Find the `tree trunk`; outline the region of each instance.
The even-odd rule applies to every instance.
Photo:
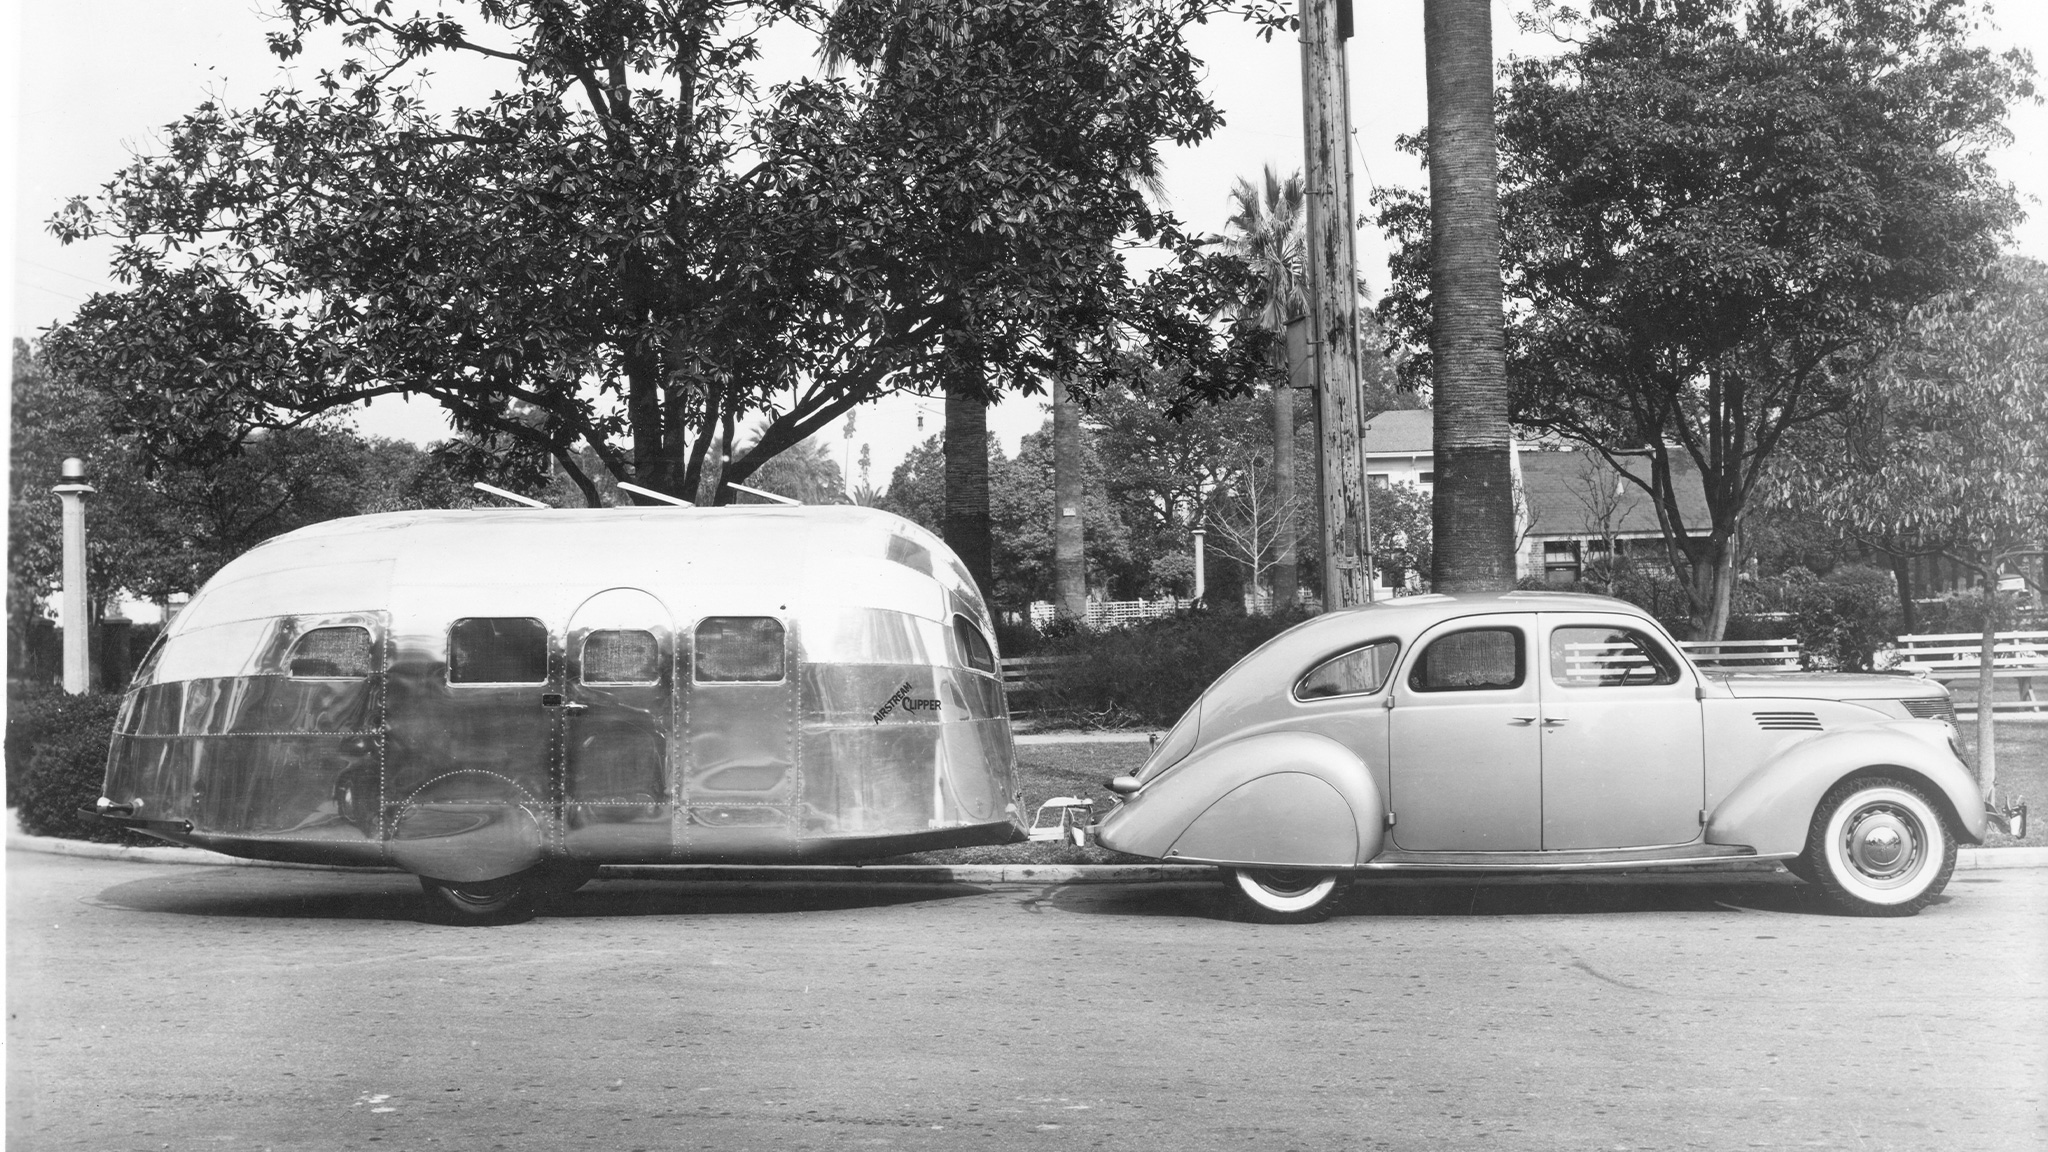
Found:
[[[1054,424],[1055,616],[1085,625],[1087,618],[1085,538],[1082,508],[1085,495],[1082,466],[1083,446],[1079,411],[1063,379],[1055,379],[1053,389]]]
[[[1278,523],[1272,584],[1274,614],[1289,609],[1296,603],[1298,590],[1297,515],[1295,495],[1294,400],[1292,387],[1284,381],[1274,386],[1272,419],[1274,496]]]
[[[1917,632],[1917,611],[1913,596],[1911,565],[1913,557],[1900,553],[1887,553],[1890,568],[1894,578],[1901,610],[1901,633],[1910,635]]]
[[[948,390],[945,402],[944,461],[944,505],[942,537],[966,567],[986,600],[993,600],[993,586],[989,491],[989,466],[987,442],[987,403],[975,388],[961,387]]]
[[[1431,271],[1435,466],[1433,505],[1433,586],[1439,592],[1506,590],[1514,584],[1515,527],[1505,366],[1493,74],[1489,0],[1424,0],[1432,263]]]
[[[1986,609],[1980,643],[1979,677],[1977,693],[1976,743],[1977,778],[1981,796],[1988,801],[1993,794],[1997,777],[1994,720],[1996,635],[2003,621],[2002,602],[1997,587],[1997,567],[1995,562],[1987,576]]]

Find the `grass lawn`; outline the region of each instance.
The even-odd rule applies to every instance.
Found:
[[[1019,782],[1030,814],[1050,796],[1069,795],[1096,799],[1099,811],[1107,808],[1110,794],[1101,786],[1106,779],[1135,771],[1149,752],[1143,743],[1087,743],[1083,744],[1025,745],[1018,747]],[[2001,720],[1996,731],[1998,785],[2003,795],[2025,798],[2031,806],[2027,838],[2018,841],[1994,830],[1987,835],[1986,847],[2048,846],[2048,744],[2048,720]],[[1143,860],[1095,847],[1080,849],[1064,843],[1029,843],[920,853],[891,861],[903,863],[1007,863],[1070,864],[1139,862]],[[1960,727],[1966,758],[1975,767],[1975,723],[1967,718]]]
[[[2023,798],[2029,805],[2028,836],[2020,841],[1993,830],[1987,834],[1986,847],[2031,846],[2048,846],[2048,829],[2042,828],[2042,818],[2048,811],[2048,719],[2015,720],[2001,716],[1995,728],[1996,784],[2002,796]],[[1976,765],[1976,722],[1966,717],[1959,726],[1966,759],[1974,769]]]

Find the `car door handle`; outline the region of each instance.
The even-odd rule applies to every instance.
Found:
[[[1509,718],[1511,722],[1520,725],[1530,725],[1534,723],[1537,718],[1533,716],[1514,716]]]
[[[1568,723],[1568,718],[1546,717],[1543,722],[1544,726],[1549,727],[1559,726]]]

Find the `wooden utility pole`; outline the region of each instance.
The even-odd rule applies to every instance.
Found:
[[[1349,143],[1348,78],[1345,44],[1351,33],[1351,0],[1301,0],[1300,14],[1304,113],[1308,330],[1317,402],[1325,611],[1365,603],[1371,597],[1364,526],[1366,500],[1360,445],[1361,401],[1359,379],[1360,348],[1356,280],[1355,218]]]

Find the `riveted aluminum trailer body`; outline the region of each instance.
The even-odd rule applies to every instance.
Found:
[[[337,520],[270,540],[222,569],[176,618],[136,675],[115,730],[101,811],[164,838],[251,857],[343,864],[389,864],[448,881],[490,881],[557,859],[593,864],[843,859],[1020,839],[1010,730],[988,610],[964,568],[936,537],[902,518],[867,508],[746,506],[709,509],[490,510],[400,513]]]

